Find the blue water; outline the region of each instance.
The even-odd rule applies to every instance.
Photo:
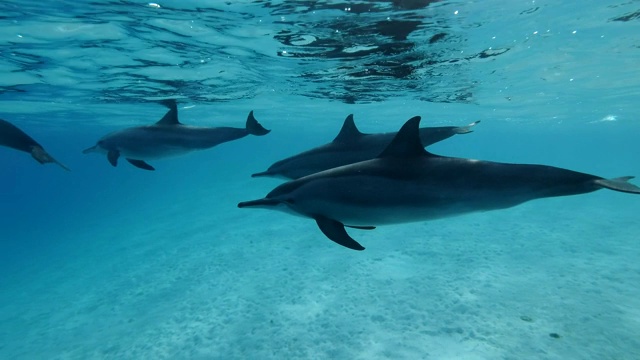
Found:
[[[640,174],[640,113],[637,101],[640,95],[640,3],[633,1],[481,1],[163,1],[156,3],[120,1],[4,1],[0,2],[0,116],[26,131],[73,171],[36,163],[28,154],[0,147],[0,359],[640,359],[640,197],[606,190],[578,196],[537,200],[514,208],[428,222],[380,227],[373,231],[348,231],[368,249],[354,253],[326,239],[311,220],[263,210],[237,209],[237,202],[262,197],[282,180],[249,177],[275,161],[332,140],[349,112],[363,132],[396,131],[408,117],[422,115],[423,125],[452,126],[482,120],[472,134],[455,136],[428,149],[437,154],[506,162],[546,164],[608,177]],[[208,150],[151,162],[156,172],[142,171],[123,161],[114,169],[102,155],[80,153],[109,131],[156,122],[167,111],[155,100],[177,98],[182,123],[203,126],[242,126],[249,110],[272,132],[264,137],[248,137]]]

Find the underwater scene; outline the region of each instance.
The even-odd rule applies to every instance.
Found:
[[[0,319],[0,359],[640,359],[640,179],[640,83],[640,2],[631,0],[584,1],[302,0],[32,1],[0,1]]]

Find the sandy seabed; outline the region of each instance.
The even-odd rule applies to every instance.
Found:
[[[373,231],[349,230],[367,249],[363,252],[350,251],[327,240],[312,221],[271,211],[235,209],[235,201],[248,199],[247,182],[233,184],[213,202],[204,200],[208,190],[196,191],[161,209],[151,203],[114,214],[112,219],[54,236],[64,245],[44,261],[33,262],[7,279],[0,296],[0,357],[7,359],[532,359],[640,359],[640,256],[639,227],[633,196],[604,191],[581,196],[539,200],[510,209],[422,223],[381,227]]]

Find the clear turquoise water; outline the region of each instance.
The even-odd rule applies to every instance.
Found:
[[[368,250],[354,253],[330,243],[311,221],[274,212],[236,209],[237,202],[261,197],[281,181],[249,177],[275,161],[334,138],[346,114],[353,113],[360,128],[365,132],[394,131],[409,117],[420,114],[428,125],[461,125],[482,119],[474,133],[449,139],[429,149],[439,154],[518,163],[542,163],[609,177],[640,174],[640,113],[637,102],[640,91],[639,3],[631,1],[421,2],[188,1],[146,2],[8,1],[0,2],[0,117],[19,125],[73,171],[37,164],[29,155],[0,147],[0,359],[640,359],[640,226],[638,197],[605,190],[582,196],[538,200],[511,209],[422,223],[381,227],[373,231],[350,231]],[[152,101],[178,97],[182,122],[202,126],[240,126],[250,109],[272,133],[262,138],[249,137],[205,151],[153,162],[156,172],[144,172],[124,162],[113,169],[103,156],[80,153],[108,131],[155,122],[166,110]]]

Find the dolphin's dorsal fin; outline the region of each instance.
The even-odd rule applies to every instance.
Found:
[[[173,99],[162,100],[162,104],[169,108],[169,110],[155,125],[181,125],[178,119],[177,102]]]
[[[347,116],[339,133],[333,141],[334,142],[348,142],[360,137],[365,134],[361,133],[356,126],[353,117],[353,113]]]
[[[421,118],[420,116],[415,116],[407,121],[401,128],[391,142],[386,148],[377,158],[392,157],[416,157],[430,155],[424,148],[419,136],[419,126]]]

